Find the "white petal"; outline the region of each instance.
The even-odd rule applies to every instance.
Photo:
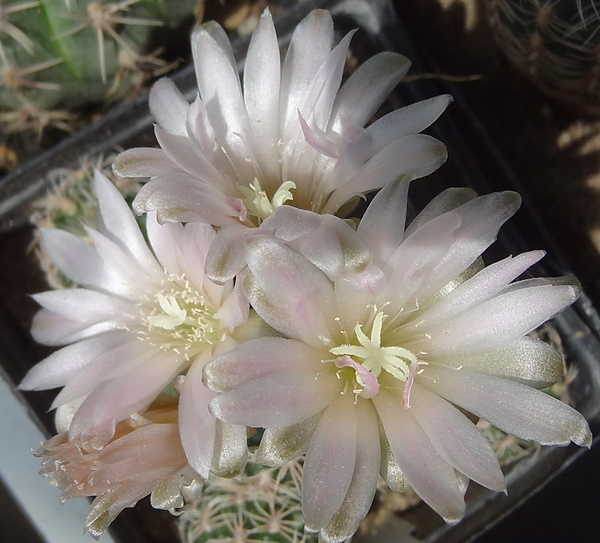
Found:
[[[589,446],[591,442],[591,435],[588,425],[583,416],[572,408],[545,393],[511,380],[464,370],[456,370],[430,365],[419,379],[420,383],[451,402],[482,418],[506,432],[519,438],[536,441],[544,445],[566,445],[571,441],[579,445]]]
[[[147,270],[147,274],[157,269],[157,263],[145,240],[133,215],[128,205],[118,190],[106,177],[96,170],[94,174],[94,186],[97,198],[100,215],[103,225],[102,232],[126,251],[135,259],[141,268]]]
[[[189,105],[175,84],[169,78],[162,78],[153,85],[150,92],[149,101],[150,110],[156,121],[162,128],[171,134],[183,136],[187,136],[186,123],[187,113]]]
[[[579,285],[544,285],[506,293],[471,308],[458,315],[450,321],[437,326],[428,327],[426,331],[430,337],[421,337],[413,342],[407,340],[407,348],[417,347],[425,351],[432,357],[446,353],[451,354],[480,352],[503,347],[531,331],[573,303],[579,297],[580,289]]]
[[[302,500],[304,517],[307,531],[316,532],[325,526],[343,503],[355,470],[357,451],[357,411],[353,404],[354,396],[349,393],[337,397],[322,414],[311,440],[304,465],[302,487],[303,493]]]
[[[260,164],[263,179],[279,178],[279,150],[277,146],[279,139],[279,100],[281,63],[277,37],[270,12],[267,8],[263,13],[249,45],[244,70],[244,98],[253,134],[255,152]]]
[[[405,237],[409,236],[419,228],[428,222],[441,215],[457,208],[478,196],[471,188],[455,188],[446,189],[433,198],[406,228]]]
[[[547,387],[562,380],[564,374],[563,359],[561,354],[551,346],[540,340],[526,336],[519,339],[505,347],[495,350],[450,356],[445,355],[439,359],[443,364],[453,368],[463,367],[469,370],[510,378],[539,389]]]
[[[324,10],[312,10],[308,16],[299,23],[294,31],[289,48],[286,54],[282,71],[281,89],[280,118],[282,133],[286,140],[296,139],[300,134],[300,127],[297,120],[297,111],[302,106],[307,92],[315,75],[330,54],[333,37],[333,23],[330,13]]]
[[[377,152],[393,141],[410,134],[414,134],[419,133],[430,125],[441,115],[452,100],[451,96],[446,94],[411,104],[396,110],[384,116],[373,123],[367,129],[368,133],[372,136],[372,143],[374,151]]]
[[[178,167],[161,149],[149,148],[136,148],[126,150],[117,156],[113,164],[113,170],[116,175],[120,177],[153,177],[174,171],[179,171]]]
[[[370,58],[361,65],[357,69],[344,84],[338,93],[333,107],[330,128],[338,132],[342,130],[342,123],[346,123],[351,126],[364,126],[371,118],[389,94],[405,75],[411,64],[407,58],[399,54],[391,52],[382,52]],[[415,130],[410,133],[420,132]]]
[[[373,251],[378,261],[386,262],[403,240],[410,178],[401,178],[382,188],[369,205],[362,218],[357,230],[361,235],[365,237],[369,246]]]
[[[94,360],[97,356],[113,348],[127,340],[128,332],[117,332],[81,341],[58,350],[34,366],[27,374],[18,387],[24,390],[43,390],[63,386],[75,375]]]
[[[405,174],[412,178],[417,178],[425,176],[439,168],[447,159],[447,151],[445,146],[437,140],[424,134],[418,134],[404,137],[391,143],[370,159],[349,179],[338,187],[330,197],[323,211],[325,213],[333,213],[353,196],[380,188],[402,175]]]

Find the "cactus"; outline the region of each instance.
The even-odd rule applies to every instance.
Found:
[[[61,0],[0,0],[0,108],[11,112],[2,114],[2,119],[9,123],[9,131],[46,114],[45,122],[66,129],[69,118],[48,116],[50,111],[57,109],[74,109],[90,103],[102,102],[108,96],[122,96],[140,83],[140,74],[163,68],[167,64],[149,51],[156,33],[174,29],[187,18],[191,21],[194,8],[200,4],[198,0],[123,0],[119,1]]]
[[[596,113],[600,112],[600,3],[593,0],[491,0],[488,4],[490,21],[500,47],[512,63],[544,92],[560,100],[580,106],[585,110]]]
[[[206,543],[219,541],[240,542],[303,543],[317,543],[318,535],[305,533],[301,505],[301,486],[302,460],[296,459],[278,468],[265,468],[250,460],[244,473],[237,479],[226,479],[211,477],[206,483],[200,500],[187,506],[179,520],[179,529],[182,540],[186,543]]]

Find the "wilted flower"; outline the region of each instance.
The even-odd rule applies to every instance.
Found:
[[[342,206],[362,194],[382,187],[402,174],[415,178],[432,172],[446,160],[446,149],[439,141],[419,133],[437,119],[451,99],[446,95],[426,100],[393,112],[364,127],[411,65],[404,56],[391,52],[379,53],[359,67],[340,88],[347,51],[353,32],[349,33],[332,50],[333,24],[329,12],[314,10],[297,27],[282,65],[272,17],[267,9],[263,14],[249,46],[242,86],[231,45],[222,28],[214,22],[207,23],[192,35],[192,47],[200,96],[189,105],[171,81],[165,78],[153,86],[149,105],[157,122],[156,137],[162,149],[134,149],[123,152],[114,163],[116,175],[151,178],[135,198],[134,207],[137,214],[157,210],[159,221],[207,221],[223,228],[213,249],[219,255],[209,258],[210,276],[223,282],[238,270],[222,270],[236,250],[232,247],[246,228],[257,227],[283,206],[324,214],[338,212]],[[294,214],[296,237],[316,227],[308,214]]]
[[[562,376],[562,356],[547,344],[524,335],[578,299],[579,284],[572,278],[514,280],[544,255],[535,250],[483,267],[479,256],[495,239],[500,226],[519,209],[520,197],[511,191],[477,197],[468,189],[450,189],[436,198],[404,229],[408,181],[391,183],[375,197],[356,232],[368,243],[381,274],[367,275],[364,292],[355,291],[356,278],[332,282],[316,267],[275,237],[255,236],[246,241],[248,267],[241,279],[250,302],[262,318],[286,337],[258,338],[245,342],[205,366],[205,383],[220,394],[210,404],[215,415],[226,422],[266,428],[256,460],[274,466],[306,451],[303,481],[303,509],[308,531],[319,531],[324,542],[339,542],[353,534],[371,506],[379,473],[394,491],[411,487],[448,522],[460,521],[465,511],[464,494],[469,478],[493,490],[504,490],[504,479],[492,447],[462,411],[469,412],[518,437],[544,444],[565,445],[571,441],[586,446],[592,441],[587,423],[577,411],[537,389],[556,381]]]
[[[37,390],[65,386],[52,405],[56,407],[78,400],[82,402],[74,416],[68,431],[69,441],[79,440],[99,449],[113,438],[116,423],[144,409],[177,377],[187,371],[180,389],[179,423],[182,442],[190,463],[202,477],[207,477],[211,468],[226,476],[242,470],[246,457],[246,430],[218,422],[208,413],[207,406],[214,394],[201,384],[202,364],[236,345],[235,334],[248,317],[248,304],[230,282],[219,287],[204,277],[204,259],[215,233],[210,225],[199,223],[186,225],[174,224],[159,225],[153,214],[147,217],[147,234],[154,253],[148,246],[129,208],[115,187],[102,174],[96,173],[95,186],[99,202],[98,229],[86,229],[93,246],[73,235],[60,230],[44,231],[44,246],[59,269],[81,288],[43,292],[32,297],[43,307],[34,318],[32,333],[37,342],[54,346],[66,345],[33,368],[20,385],[22,389]]]
[[[68,432],[63,432],[43,443],[35,455],[42,458],[42,468],[40,473],[50,479],[62,492],[61,499],[96,496],[83,526],[96,540],[124,508],[133,506],[142,498],[150,494],[153,507],[169,510],[173,513],[178,513],[186,501],[196,499],[202,487],[202,481],[188,463],[180,441],[177,419],[177,399],[164,395],[146,411],[118,423],[114,437],[103,447],[98,449],[77,438],[69,438]]]

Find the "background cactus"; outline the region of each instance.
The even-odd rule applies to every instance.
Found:
[[[501,48],[512,63],[544,92],[560,100],[575,104],[590,112],[600,113],[600,2],[592,0],[489,0],[488,5],[489,20]]]
[[[3,148],[9,151],[15,148],[19,163],[40,150],[31,140],[41,140],[45,130],[51,128],[69,132],[93,119],[96,113],[91,109],[82,115],[81,108],[115,102],[136,93],[150,79],[158,76],[174,66],[159,56],[168,48],[172,56],[179,53],[177,47],[187,55],[189,32],[203,5],[203,0],[0,0],[0,126]],[[28,132],[27,138],[12,138],[10,134]],[[3,159],[0,166],[8,167],[17,165]]]
[[[319,540],[317,534],[308,534],[304,532],[304,521],[302,516],[301,495],[302,459],[296,459],[278,468],[266,468],[251,461],[247,464],[246,470],[239,478],[227,479],[212,476],[206,483],[199,501],[188,506],[179,519],[179,528],[182,539],[185,543],[205,543],[218,541],[239,542],[304,543],[315,543]]]

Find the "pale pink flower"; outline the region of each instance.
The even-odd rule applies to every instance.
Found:
[[[226,422],[266,428],[257,456],[258,461],[274,466],[306,451],[303,481],[303,509],[308,531],[319,531],[323,542],[339,542],[352,535],[370,508],[379,473],[393,490],[402,491],[409,485],[448,522],[458,522],[465,512],[464,494],[469,478],[492,490],[504,490],[504,478],[491,446],[462,410],[484,419],[511,435],[545,444],[591,444],[591,435],[587,423],[577,411],[537,389],[559,380],[563,370],[561,355],[547,344],[525,335],[575,301],[580,285],[572,278],[514,280],[543,256],[543,251],[528,252],[484,267],[479,255],[494,241],[501,225],[519,209],[520,197],[512,191],[477,197],[468,189],[450,189],[437,197],[404,229],[408,181],[392,182],[376,196],[359,225],[357,235],[367,242],[380,273],[375,283],[367,273],[363,290],[355,290],[356,277],[331,282],[318,268],[273,236],[254,236],[246,242],[247,269],[240,279],[252,306],[262,318],[286,337],[257,338],[246,342],[209,363],[204,370],[206,384],[220,393],[209,405],[216,416]]]
[[[246,435],[244,427],[235,427],[216,421],[206,408],[214,393],[201,384],[201,371],[205,362],[237,345],[236,334],[248,316],[248,304],[231,282],[219,287],[206,279],[203,271],[206,254],[215,234],[210,224],[159,224],[151,213],[147,219],[147,232],[152,250],[148,245],[130,209],[117,190],[105,177],[96,172],[95,185],[99,206],[97,230],[87,229],[92,244],[61,230],[44,231],[45,248],[59,269],[81,287],[40,293],[32,296],[42,307],[32,324],[32,334],[39,343],[63,347],[32,368],[21,384],[22,389],[35,390],[63,387],[52,408],[78,401],[82,402],[69,427],[69,440],[79,440],[99,449],[112,439],[117,423],[146,408],[175,378],[187,372],[177,385],[181,392],[179,420],[183,446],[191,465],[204,478],[212,468],[226,476],[243,469],[246,456]]]
[[[147,411],[120,422],[116,428],[115,436],[103,447],[98,449],[78,438],[69,438],[68,432],[63,432],[43,443],[35,455],[43,459],[41,473],[62,491],[61,499],[95,496],[84,525],[86,529],[96,540],[124,508],[132,507],[142,498],[150,494],[152,507],[169,510],[178,515],[187,500],[197,499],[202,486],[202,481],[194,470],[189,466],[180,439],[177,421],[177,399],[165,395],[151,406]]]
[[[231,45],[222,28],[214,22],[206,23],[192,35],[192,48],[200,95],[189,105],[171,81],[165,78],[153,86],[149,106],[158,124],[155,131],[161,149],[128,149],[114,161],[116,175],[151,178],[135,198],[134,207],[137,214],[157,210],[159,221],[205,221],[222,228],[209,261],[210,276],[222,282],[240,270],[227,261],[235,256],[245,229],[257,227],[284,206],[295,223],[293,238],[315,229],[315,219],[300,210],[330,215],[363,194],[380,188],[400,176],[421,177],[437,169],[447,158],[445,146],[433,138],[419,133],[436,120],[452,99],[446,94],[396,110],[365,127],[382,102],[407,72],[410,64],[404,56],[390,52],[379,53],[360,66],[340,88],[344,65],[353,31],[345,36],[333,49],[333,21],[328,11],[314,10],[297,26],[282,64],[275,28],[269,10],[264,11],[249,45],[242,85]]]

